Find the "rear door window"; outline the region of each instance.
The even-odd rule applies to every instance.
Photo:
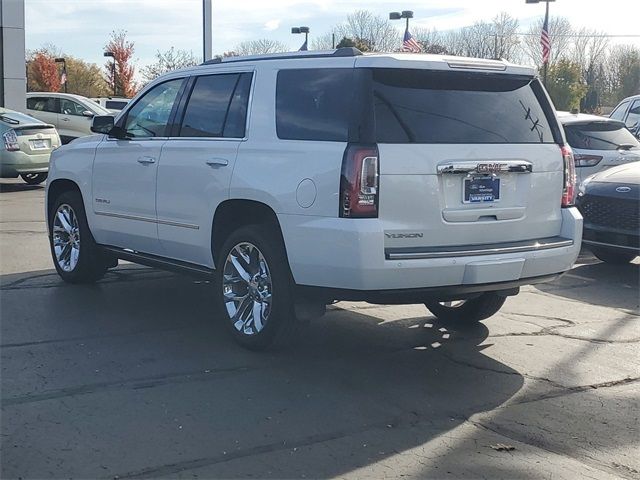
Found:
[[[210,75],[197,77],[186,107],[181,124],[179,136],[184,137],[222,137],[239,138],[244,137],[249,93],[252,73],[233,73]]]
[[[56,98],[52,97],[28,97],[27,100],[27,109],[33,110],[54,113],[59,113],[59,103]]]
[[[530,77],[507,75],[401,69],[373,69],[373,96],[376,138],[379,143],[444,143],[448,144],[469,143],[514,143],[554,143],[553,132],[538,98],[532,88]]]
[[[632,145],[640,148],[640,144],[635,138],[625,127],[622,123],[614,122],[594,122],[582,124],[569,124],[564,127],[568,142],[570,146],[577,149],[596,150],[616,150],[622,145]]]
[[[276,92],[276,124],[278,138],[296,140],[337,141],[342,142],[347,141],[353,93],[353,69],[302,69],[282,70],[278,72]]]

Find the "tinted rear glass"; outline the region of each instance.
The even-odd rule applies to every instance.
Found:
[[[123,101],[119,101],[107,100],[105,103],[105,107],[108,109],[114,109],[121,110],[126,106],[128,102]]]
[[[600,150],[615,150],[625,144],[640,147],[640,143],[635,138],[621,123],[607,122],[593,122],[585,124],[570,124],[564,126],[565,131],[568,143],[571,147],[579,149]]]
[[[439,72],[424,70],[396,69],[373,69],[373,97],[376,126],[376,140],[381,143],[554,143],[553,133],[542,108],[531,86],[532,78],[491,74],[474,74],[459,72]]]
[[[297,70],[282,70],[278,73],[276,95],[276,116],[277,136],[282,139],[333,141],[347,141],[349,123],[353,94],[353,69],[301,69]]]

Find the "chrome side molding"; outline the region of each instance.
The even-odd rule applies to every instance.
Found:
[[[531,173],[533,169],[532,163],[524,160],[509,160],[496,162],[486,161],[475,162],[463,161],[458,162],[454,161],[442,163],[437,166],[437,174],[485,174],[508,173]]]

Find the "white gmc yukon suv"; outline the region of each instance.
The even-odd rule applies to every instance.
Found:
[[[218,312],[237,341],[248,348],[261,349],[285,339],[304,318],[323,313],[325,305],[337,300],[360,300],[375,303],[424,303],[434,315],[445,320],[478,321],[493,315],[520,286],[552,280],[573,266],[581,244],[582,219],[574,205],[574,161],[545,90],[532,69],[498,61],[411,54],[363,54],[347,47],[333,51],[230,58],[167,74],[145,87],[116,118],[95,116],[92,129],[98,135],[82,138],[55,151],[51,159],[46,208],[54,266],[62,278],[71,283],[96,281],[119,259],[206,276],[212,280]]]

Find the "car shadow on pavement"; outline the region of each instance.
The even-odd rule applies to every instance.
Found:
[[[35,185],[29,185],[25,183],[0,183],[0,193],[9,193],[22,192],[36,190],[45,190],[45,184]]]
[[[584,249],[579,259],[580,264],[554,282],[534,286],[540,291],[593,305],[597,305],[621,309],[640,314],[639,306],[640,300],[638,293],[640,278],[640,264],[636,262],[628,264],[618,265],[603,263]]]
[[[2,386],[2,477],[175,477],[179,476],[289,478],[339,476],[420,446],[449,433],[473,415],[502,405],[521,389],[525,381],[518,372],[482,353],[488,330],[482,323],[463,333],[437,323],[423,307],[408,307],[406,316],[390,320],[383,308],[361,304],[348,310],[337,304],[321,319],[313,321],[293,347],[279,352],[251,353],[235,345],[212,315],[211,284],[142,267],[122,266],[93,286],[64,285],[51,270],[6,276],[1,280]],[[447,474],[436,470],[434,476]]]

